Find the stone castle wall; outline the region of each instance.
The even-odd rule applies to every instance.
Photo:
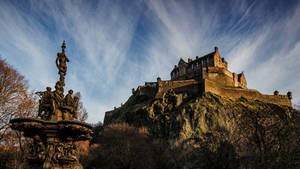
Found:
[[[225,86],[232,86],[236,87],[247,88],[247,84],[245,79],[244,78],[240,79],[238,78],[238,74],[232,73],[226,69],[225,68],[213,67],[209,67],[205,68],[202,68],[202,79],[208,79],[212,81],[219,82],[217,83],[222,84]]]
[[[137,89],[133,94],[142,95],[146,96],[150,98],[155,97],[155,96],[157,92],[157,86],[155,85],[147,85],[143,86],[139,86]]]
[[[176,83],[176,81],[193,80],[192,79],[198,80],[198,81],[202,79],[209,79],[209,80],[217,82],[224,85],[225,86],[232,86],[236,87],[247,88],[247,83],[244,76],[241,78],[240,74],[232,73],[225,68],[217,67],[201,67],[199,68],[195,68],[195,71],[192,71],[188,70],[188,72],[183,76],[177,78],[179,79],[175,80],[173,80],[175,85]]]
[[[205,79],[204,79],[202,83],[204,84],[204,92],[210,92],[218,95],[223,96],[234,98],[237,98],[244,97],[250,100],[259,100],[265,102],[277,104],[282,105],[291,106],[291,101],[288,97],[287,95],[266,95],[262,94],[256,90],[252,89],[231,88],[227,87],[220,86],[220,85],[215,83],[215,82]]]
[[[258,91],[253,89],[247,89],[238,87],[228,86],[221,84],[215,82],[215,81],[204,79],[200,81],[196,80],[183,80],[171,81],[173,80],[163,81],[159,79],[155,84],[157,85],[151,85],[139,86],[135,92],[135,94],[148,96],[148,97],[157,99],[161,99],[165,93],[169,90],[173,90],[177,93],[182,93],[201,94],[204,92],[210,92],[222,96],[233,98],[237,98],[244,97],[250,100],[259,100],[265,102],[281,105],[291,106],[291,101],[287,95],[266,95],[262,94]],[[229,79],[225,78],[225,81]],[[225,77],[218,77],[223,78]]]
[[[170,81],[164,81],[158,80],[158,89],[155,98],[162,98],[163,94],[169,90],[172,89],[176,92],[178,93],[183,92],[188,92],[195,93],[199,91],[199,81],[197,81],[192,79],[190,80],[182,80],[174,81],[168,80]]]
[[[220,54],[217,47],[215,47],[215,52],[213,56],[214,57],[213,61],[214,59],[214,65],[215,67],[219,67],[227,69],[228,65],[228,63],[223,59],[225,58],[221,58]]]

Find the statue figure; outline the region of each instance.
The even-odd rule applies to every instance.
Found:
[[[67,96],[66,94],[64,102],[65,106],[72,106],[73,104],[73,97],[72,99],[73,90],[69,90]]]
[[[61,47],[62,47],[62,53],[58,53],[57,55],[56,62],[56,66],[57,66],[59,70],[59,74],[62,76],[65,76],[67,71],[67,66],[66,62],[69,62],[69,60],[65,54],[65,53],[64,49],[66,48],[65,41],[63,41],[63,43]]]
[[[57,108],[63,106],[64,96],[63,91],[64,93],[64,91],[63,87],[59,81],[58,81],[55,86],[56,91],[55,89],[54,93],[55,101],[57,102],[55,102],[57,106],[55,107]]]
[[[64,155],[64,144],[62,143],[58,143],[55,149],[55,152],[53,156],[54,162],[59,163],[59,161],[63,159]]]
[[[65,145],[64,150],[64,151],[66,159],[70,161],[77,161],[78,159],[76,155],[77,153],[77,148],[75,144],[74,145],[72,137],[68,137],[66,138],[67,142]]]
[[[46,154],[45,150],[46,150],[44,145],[42,141],[38,135],[36,135],[34,139],[36,147],[36,151],[38,159],[43,160],[46,158]]]
[[[77,159],[76,154],[77,154],[76,150],[76,146],[72,144],[68,143],[69,144],[65,144],[64,151],[65,149],[65,156],[66,160],[71,161],[77,161]]]
[[[74,103],[72,95],[73,94],[73,90],[69,90],[67,95],[65,96],[64,101],[64,105],[62,111],[63,109],[63,119],[68,120],[70,119],[70,116],[74,109],[73,106],[73,101]]]
[[[73,115],[74,119],[77,119],[78,114],[77,109],[78,111],[79,101],[79,97],[77,96],[74,97],[73,108]]]
[[[35,93],[37,94],[42,97],[41,98],[39,101],[38,117],[42,117],[40,118],[45,119],[49,114],[49,113],[53,111],[53,107],[52,106],[51,101],[53,97],[53,95],[51,91],[51,87],[47,87],[46,90],[47,91],[42,92],[40,91]],[[41,113],[44,112],[44,114]]]
[[[31,157],[28,158],[35,160],[33,159],[45,160],[46,156],[46,152],[45,151],[46,149],[43,142],[42,141],[39,135],[34,135],[33,139],[33,143],[30,148],[30,151]]]

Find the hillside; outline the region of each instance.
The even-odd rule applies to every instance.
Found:
[[[153,134],[158,137],[163,137],[169,139],[185,139],[193,137],[201,137],[203,134],[208,133],[221,128],[229,132],[234,132],[235,128],[242,124],[244,121],[249,123],[248,118],[264,119],[262,120],[260,125],[281,125],[293,123],[293,120],[298,118],[299,112],[291,107],[262,102],[257,100],[256,101],[248,100],[242,97],[238,99],[232,99],[227,97],[223,97],[209,93],[199,96],[190,96],[186,94],[176,94],[171,91],[164,94],[163,99],[154,100],[153,98],[148,98],[144,96],[140,96],[132,95],[124,105],[112,111],[106,112],[104,123],[106,125],[113,123],[118,123],[125,122],[138,127],[144,126],[148,127]]]
[[[202,95],[190,95],[182,93],[177,94],[171,90],[164,94],[163,99],[156,99],[144,96],[132,95],[124,105],[112,111],[106,112],[104,123],[105,126],[114,123],[120,123],[124,122],[137,127],[146,127],[155,138],[162,138],[169,141],[172,147],[176,147],[184,145],[188,145],[194,148],[200,147],[204,145],[212,151],[216,151],[224,143],[231,145],[241,160],[244,158],[250,159],[257,158],[254,163],[258,161],[265,164],[269,160],[270,165],[288,165],[292,168],[300,165],[299,153],[300,143],[300,112],[291,107],[262,102],[257,100],[248,100],[242,97],[238,99],[233,99],[216,95],[211,93],[205,93]],[[292,153],[292,155],[283,156],[283,155]],[[277,159],[276,163],[272,160]],[[290,163],[286,162],[291,159]]]

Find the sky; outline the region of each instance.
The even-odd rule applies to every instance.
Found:
[[[127,100],[131,94],[131,89],[160,77],[164,80],[169,80],[171,70],[180,59],[194,58],[214,51],[214,47],[217,46],[221,55],[228,62],[230,71],[239,73],[243,71],[246,77],[248,88],[255,89],[265,94],[272,94],[276,89],[282,94],[292,91],[293,95],[292,104],[300,104],[300,1],[296,0],[187,0],[76,0],[53,0],[49,1],[43,0],[0,0],[0,56],[27,78],[30,89],[36,91],[44,91],[47,86],[53,87],[59,78],[55,62],[57,52],[61,51],[62,40],[66,41],[66,54],[69,59],[66,79],[65,94],[70,89],[81,93],[83,103],[89,114],[87,122],[92,123],[103,121],[105,112],[119,106]]]

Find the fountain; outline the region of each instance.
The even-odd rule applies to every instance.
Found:
[[[67,72],[67,63],[69,60],[65,53],[66,46],[64,41],[61,47],[63,52],[57,54],[56,65],[58,69],[59,81],[56,82],[54,92],[50,87],[46,87],[46,91],[36,92],[40,97],[38,114],[37,118],[15,118],[10,121],[11,128],[23,132],[25,137],[29,137],[33,139],[33,141],[30,146],[29,155],[25,161],[20,167],[22,169],[81,169],[83,168],[78,159],[77,147],[75,143],[79,141],[90,140],[92,132],[92,127],[88,124],[77,120],[77,111],[79,99],[78,97],[72,97],[73,91],[69,90],[68,94],[64,96],[65,77]]]

